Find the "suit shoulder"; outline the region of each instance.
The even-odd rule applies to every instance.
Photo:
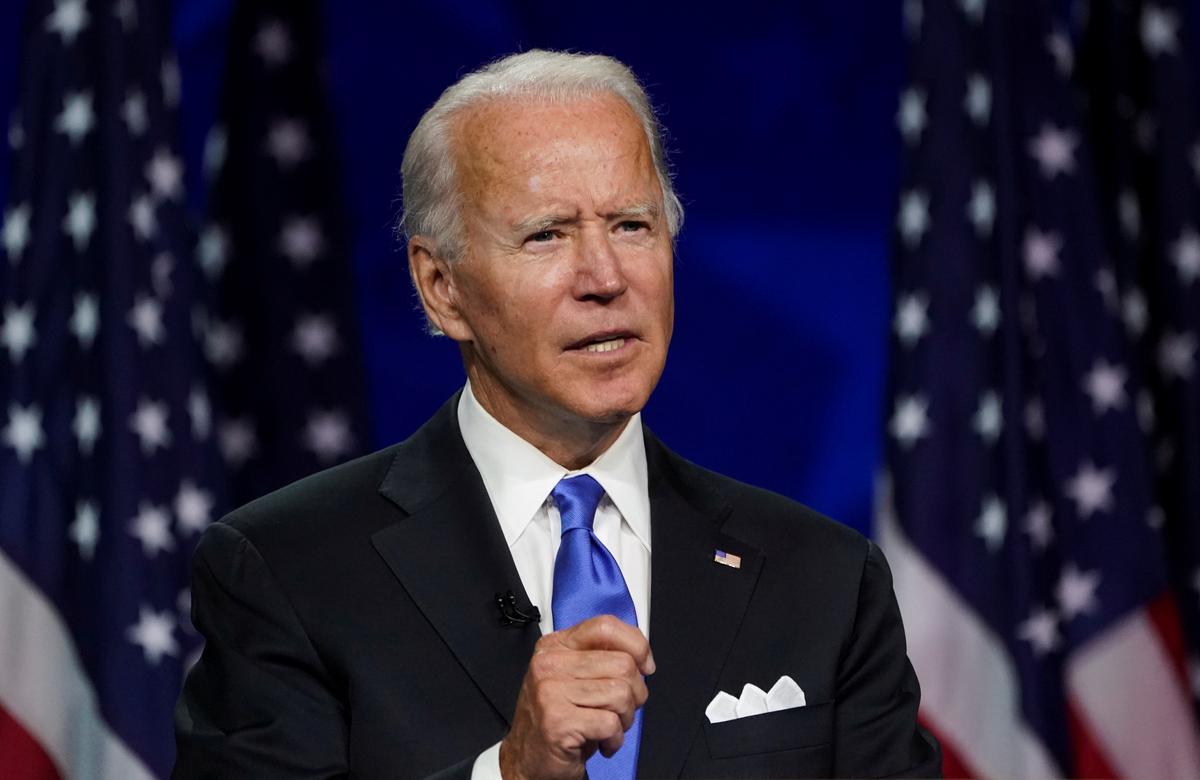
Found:
[[[695,464],[673,453],[669,454],[676,477],[706,504],[709,511],[725,512],[726,519],[722,530],[765,550],[780,552],[796,547],[821,550],[823,554],[833,555],[846,562],[854,561],[863,562],[872,546],[870,541],[857,530],[826,516],[795,500],[772,491],[746,483]]]
[[[232,511],[218,522],[232,527],[256,545],[280,536],[302,535],[310,538],[340,529],[360,518],[374,517],[378,515],[377,505],[384,500],[378,490],[401,445],[397,444],[305,477],[254,500]]]

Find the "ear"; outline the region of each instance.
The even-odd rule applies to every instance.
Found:
[[[454,266],[436,253],[435,245],[427,236],[416,235],[410,239],[407,247],[410,274],[427,317],[436,328],[453,340],[460,342],[473,340],[473,333],[460,311],[458,291],[454,279]]]

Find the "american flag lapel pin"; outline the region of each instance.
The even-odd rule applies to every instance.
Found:
[[[717,563],[735,569],[739,569],[741,565],[741,557],[723,550],[716,549],[713,560]]]

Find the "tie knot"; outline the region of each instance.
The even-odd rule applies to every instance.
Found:
[[[551,493],[561,516],[563,533],[578,528],[592,529],[596,510],[605,492],[602,486],[591,476],[585,474],[560,480]]]

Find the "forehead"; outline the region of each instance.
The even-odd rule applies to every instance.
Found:
[[[621,98],[604,93],[593,96],[554,101],[528,97],[498,98],[466,110],[457,123],[454,134],[459,184],[468,200],[499,187],[535,191],[541,186],[577,179],[579,174],[587,172],[589,182],[623,183],[621,188],[644,189],[654,179],[651,153],[642,127],[632,109]]]

